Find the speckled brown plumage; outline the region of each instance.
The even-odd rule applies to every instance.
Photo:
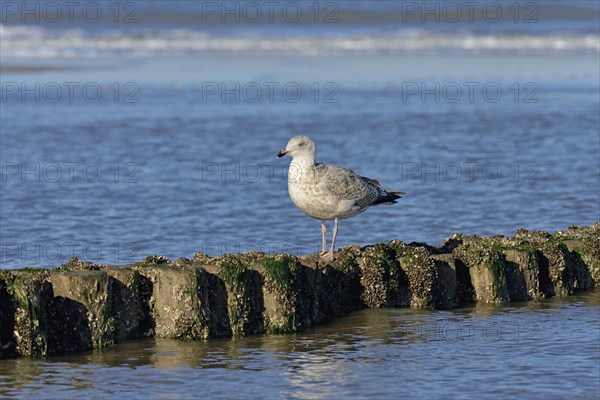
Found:
[[[292,159],[288,175],[288,189],[290,197],[296,206],[303,212],[311,217],[321,220],[322,225],[323,247],[322,256],[329,261],[333,260],[333,252],[337,230],[338,220],[354,216],[364,211],[371,206],[386,204],[394,204],[404,193],[397,191],[383,189],[377,180],[361,176],[350,170],[335,165],[315,163],[315,153],[316,147],[313,140],[306,136],[294,136],[277,156],[291,155]],[[331,250],[326,253],[325,220],[335,220]]]

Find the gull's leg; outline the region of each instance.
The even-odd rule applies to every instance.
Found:
[[[322,242],[322,249],[319,255],[322,256],[327,253],[326,244],[326,234],[327,228],[325,222],[326,221],[321,221]]]
[[[328,253],[324,254],[322,257],[323,260],[328,261],[333,261],[334,259],[334,251],[335,243],[338,231],[338,221],[337,217],[334,221],[333,236],[332,240],[331,247]]]

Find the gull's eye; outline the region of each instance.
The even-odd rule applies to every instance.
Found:
[[[299,145],[300,147],[304,145],[304,142],[300,142]]]

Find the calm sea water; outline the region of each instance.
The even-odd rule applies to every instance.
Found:
[[[438,242],[458,231],[468,234],[512,234],[517,228],[556,230],[600,220],[600,130],[598,5],[594,2],[543,1],[514,4],[484,1],[468,7],[460,2],[449,8],[441,2],[281,2],[281,9],[263,10],[258,2],[232,2],[228,8],[217,2],[83,2],[75,9],[61,9],[58,2],[35,1],[4,4],[0,32],[3,69],[0,145],[0,267],[57,266],[74,256],[93,262],[123,264],[157,253],[174,258],[200,251],[213,255],[250,250],[304,254],[319,251],[320,224],[298,212],[287,197],[286,178],[288,159],[276,160],[275,156],[293,134],[308,134],[317,141],[319,161],[336,163],[381,181],[385,186],[408,192],[398,206],[378,208],[340,224],[339,246],[393,240]],[[254,22],[249,12],[257,6],[265,17]],[[299,9],[304,17],[295,21],[290,10]],[[96,22],[91,10],[100,11]]]
[[[403,309],[367,310],[356,312],[329,324],[296,335],[278,336],[254,336],[241,339],[194,342],[149,339],[119,344],[105,351],[38,360],[24,358],[0,361],[0,395],[5,398],[92,398],[116,397],[252,399],[256,398],[335,399],[446,398],[470,399],[515,397],[533,399],[591,399],[600,397],[600,331],[600,293],[596,291],[559,301],[553,300],[493,308],[480,307],[446,311],[416,311]]]
[[[274,159],[293,134],[309,134],[318,142],[317,160],[336,163],[408,193],[395,207],[380,207],[341,223],[338,245],[365,244],[393,240],[438,242],[457,231],[467,234],[512,234],[517,228],[556,230],[600,220],[599,5],[590,1],[476,2],[472,20],[466,2],[455,2],[463,15],[459,18],[442,2],[312,2],[281,2],[272,22],[267,8],[255,23],[251,8],[264,2],[228,2],[240,11],[223,19],[222,2],[79,2],[72,20],[65,7],[57,22],[53,8],[67,3],[47,1],[3,2],[0,25],[0,268],[59,265],[73,256],[99,263],[126,264],[156,253],[174,258],[200,251],[213,255],[251,250],[305,254],[319,251],[320,225],[296,210],[286,194],[287,159]],[[120,396],[242,398],[343,398],[452,397],[598,398],[599,394],[599,307],[597,290],[574,298],[496,308],[472,308],[453,311],[365,310],[298,335],[190,342],[146,340],[120,344],[106,351],[40,360],[20,359],[0,361],[0,397],[69,398]],[[294,8],[302,9],[304,17],[294,22]],[[103,17],[92,21],[98,8]]]
[[[192,257],[197,250],[213,255],[251,250],[305,254],[320,250],[320,224],[299,212],[288,198],[286,176],[289,160],[274,157],[293,134],[309,134],[317,141],[317,160],[336,163],[381,181],[385,186],[408,193],[395,207],[379,207],[340,224],[339,245],[385,242],[391,240],[439,242],[458,231],[468,234],[511,234],[518,228],[553,230],[592,223],[600,219],[599,97],[594,74],[598,57],[581,57],[580,68],[565,60],[538,57],[446,56],[375,56],[352,64],[352,57],[329,58],[220,56],[205,64],[197,57],[179,61],[181,73],[168,73],[171,60],[135,60],[116,71],[85,70],[5,75],[6,81],[29,84],[33,78],[45,82],[98,82],[103,77],[99,102],[90,102],[79,93],[72,103],[66,96],[57,103],[25,101],[10,95],[2,105],[1,264],[4,268],[59,265],[73,256],[96,262],[122,264],[137,261],[150,254]],[[253,93],[226,95],[206,95],[207,84],[221,84],[218,75],[219,62],[236,64],[222,67],[228,87],[281,82],[270,103],[267,88],[256,103],[247,101]],[[302,95],[297,102],[290,102],[281,86],[302,88]],[[269,62],[278,62],[264,79],[256,68],[266,68]],[[113,75],[118,85],[134,85],[118,92],[106,78]],[[496,103],[484,99],[497,89],[503,94]],[[457,103],[446,100],[457,95],[454,84],[463,88]],[[468,85],[478,85],[472,92],[474,101],[469,100]],[[124,103],[124,96],[131,96],[138,103]],[[241,65],[250,65],[252,72],[244,71]],[[488,84],[489,95],[479,89]]]

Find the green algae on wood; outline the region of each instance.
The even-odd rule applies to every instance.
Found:
[[[437,302],[439,279],[438,272],[435,261],[431,257],[430,251],[427,247],[419,245],[414,246],[408,245],[398,240],[390,241],[390,246],[394,249],[398,261],[401,268],[408,280],[408,287],[410,295],[410,300],[409,304],[411,308],[421,308],[430,309],[434,308]]]
[[[9,324],[1,329],[5,332],[3,342],[3,353],[8,355],[35,356],[45,356],[53,353],[48,338],[48,328],[46,312],[47,304],[53,298],[52,290],[46,270],[36,270],[27,268],[22,271],[0,271],[0,280],[3,284],[5,294],[4,299],[2,313],[7,314],[4,320],[4,324],[12,323],[12,328]]]
[[[542,263],[540,252],[528,246],[521,246],[507,249],[505,253],[507,286],[509,299],[511,301],[535,300],[544,298],[545,294],[543,289],[543,285],[540,280],[540,271]]]
[[[396,258],[396,254],[392,248],[386,244],[378,244],[373,246],[369,246],[365,248],[359,260],[359,264],[361,271],[361,284],[363,288],[361,296],[365,305],[370,308],[381,308],[405,306],[409,304],[409,296],[408,281]]]
[[[600,220],[593,225],[581,227],[573,226],[564,231],[559,231],[554,233],[553,237],[565,244],[573,256],[573,261],[577,264],[580,260],[583,264],[583,268],[578,264],[576,270],[579,288],[584,289],[595,286],[596,287],[600,286]]]
[[[437,275],[440,281],[445,283],[438,285],[438,293],[436,297],[436,301],[435,308],[444,309],[453,308],[460,305],[458,270],[456,259],[450,254],[444,253],[446,254],[432,254],[431,257],[434,262],[437,269]]]
[[[467,242],[453,250],[453,255],[467,266],[473,287],[475,291],[476,300],[484,303],[495,304],[507,303],[509,299],[506,284],[505,266],[506,260],[501,247],[495,243],[487,241],[481,241],[476,239]]]
[[[54,296],[70,300],[71,302],[61,302],[65,306],[69,305],[73,308],[80,308],[80,319],[87,322],[93,348],[102,348],[114,343],[116,325],[113,313],[113,288],[112,281],[106,272],[97,270],[82,270],[80,271],[64,271],[50,273],[50,279],[54,292]]]
[[[185,339],[203,339],[222,336],[238,336],[256,333],[285,333],[296,332],[357,309],[372,307],[450,308],[475,302],[500,303],[570,295],[598,284],[600,276],[600,222],[590,227],[574,228],[552,234],[520,230],[514,238],[499,236],[485,238],[456,235],[437,248],[420,242],[407,244],[399,241],[363,247],[350,246],[337,250],[335,262],[324,262],[317,254],[300,257],[253,252],[214,258],[197,252],[192,260],[181,258],[171,261],[162,256],[150,256],[138,263],[123,267],[98,265],[73,259],[56,270],[25,269],[18,271],[0,271],[0,358],[21,355],[45,356],[103,347],[117,341],[146,336]]]
[[[546,272],[548,281],[547,290],[547,296],[558,296],[562,297],[571,295],[580,290],[584,290],[593,287],[598,284],[600,277],[600,249],[600,220],[593,225],[586,227],[571,227],[564,231],[557,232],[552,235],[545,232],[518,230],[515,237],[519,239],[526,239],[542,253],[543,261],[542,272]]]
[[[294,276],[291,268],[295,263],[292,257],[284,255],[279,255],[277,256],[267,257],[261,260],[260,263],[267,275],[273,283],[283,290],[289,289],[294,282]]]
[[[572,239],[564,240],[563,242],[571,252],[575,258],[579,257],[584,264],[589,274],[589,279],[592,281],[588,283],[589,286],[600,287],[600,236],[595,236],[579,239]],[[587,281],[587,277],[581,277],[580,275],[579,279],[582,283]],[[585,269],[583,275],[585,276]]]
[[[144,300],[148,302],[147,307],[151,315],[151,320],[154,327],[154,333],[157,337],[177,339],[200,339],[207,338],[209,334],[205,317],[201,310],[201,304],[199,300],[198,289],[201,281],[202,273],[198,268],[189,268],[173,267],[165,264],[153,265],[145,263],[136,270],[146,279],[150,288],[150,297]]]
[[[336,255],[336,261],[316,270],[316,281],[319,282],[316,300],[320,305],[319,309],[323,312],[321,317],[325,320],[342,315],[355,310],[364,308],[365,306],[362,296],[358,297],[357,293],[361,293],[362,285],[360,281],[361,277],[361,271],[358,260],[362,251],[358,246],[349,246],[338,251]]]
[[[114,341],[120,341],[142,337],[148,328],[142,304],[142,281],[141,274],[136,270],[130,267],[108,267],[103,270],[111,278],[112,294],[112,310],[114,317]]]
[[[545,292],[547,297],[554,296],[564,297],[574,294],[578,285],[576,283],[574,277],[574,267],[572,261],[571,253],[566,245],[560,241],[550,237],[543,240],[539,238],[533,237],[529,240],[540,253],[542,257],[540,269],[540,280],[546,284],[542,289]]]
[[[223,337],[232,335],[229,316],[228,305],[228,296],[226,287],[224,283],[212,270],[208,270],[209,266],[204,268],[198,268],[198,297],[200,308],[200,312],[205,325],[203,332],[203,338]]]
[[[357,260],[360,256],[362,250],[357,246],[351,245],[336,251],[336,262],[324,262],[317,254],[300,257],[300,268],[298,289],[299,293],[300,308],[303,316],[302,326],[306,327],[326,321],[338,316],[346,314],[351,311],[366,307],[358,294],[363,290],[360,281],[361,272]]]
[[[228,307],[231,330],[234,336],[239,336],[262,332],[264,331],[262,316],[263,307],[262,290],[260,286],[261,279],[258,272],[247,267],[257,256],[254,254],[248,253],[243,255],[225,256],[217,261],[218,270],[217,274],[225,283],[228,294]]]
[[[298,263],[297,258],[287,255],[277,255],[273,256],[268,256],[259,261],[260,270],[263,275],[263,300],[264,308],[263,317],[264,331],[267,333],[291,333],[299,331],[301,318],[298,316],[301,312],[299,309],[297,285]]]

